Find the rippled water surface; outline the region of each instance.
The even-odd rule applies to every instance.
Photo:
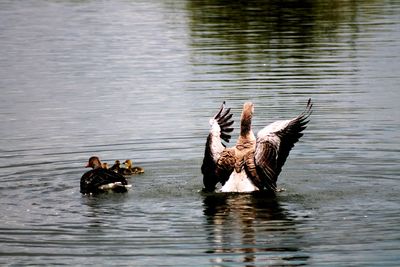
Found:
[[[322,266],[398,266],[400,262],[400,104],[400,3],[396,1],[347,1],[343,0],[287,1],[167,1],[20,1],[2,0],[0,4],[0,224],[0,265],[19,266],[24,265],[211,266],[290,266],[303,265]],[[254,126],[255,132],[274,120],[293,117],[301,112],[309,96],[315,101],[314,112],[304,136],[291,153],[278,182],[278,186],[287,189],[274,198],[257,195],[201,195],[202,179],[200,168],[209,119],[225,99],[233,112],[237,127],[243,101],[253,101],[255,105]],[[112,194],[88,197],[79,194],[79,181],[88,157],[98,154],[106,163],[129,158],[146,170],[145,174],[129,178],[134,188],[126,194]]]

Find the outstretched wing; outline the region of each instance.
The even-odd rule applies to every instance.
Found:
[[[308,118],[311,114],[312,103],[310,98],[305,109],[299,116],[290,120],[277,121],[267,126],[258,132],[254,157],[256,169],[256,174],[254,180],[264,188],[275,191],[277,178],[281,171],[290,151],[303,135],[302,131],[306,128],[307,123],[309,122]]]
[[[234,122],[232,119],[232,115],[230,112],[230,108],[225,108],[225,102],[223,102],[220,109],[213,118],[210,119],[210,131],[206,143],[204,156],[203,163],[201,169],[203,176],[203,181],[206,191],[213,191],[215,187],[218,182],[224,183],[227,179],[225,176],[228,171],[224,168],[220,168],[222,163],[226,161],[221,162],[221,156],[225,150],[225,146],[222,142],[222,140],[228,143],[231,137],[230,133],[234,130],[231,127]]]

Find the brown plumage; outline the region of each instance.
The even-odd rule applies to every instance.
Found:
[[[225,104],[224,102],[219,111],[210,121],[211,128],[207,140],[202,169],[204,186],[206,191],[214,191],[217,183],[222,183],[221,191],[226,192],[248,192],[264,190],[272,191],[276,191],[276,181],[287,158],[291,149],[303,134],[301,133],[306,127],[312,106],[311,99],[309,99],[305,111],[298,116],[290,120],[277,121],[265,127],[257,133],[257,139],[252,130],[251,123],[254,111],[254,106],[250,101],[244,104],[241,118],[240,133],[236,145],[227,149],[221,140],[229,142],[231,136],[229,133],[234,129],[226,127],[233,124],[231,118],[230,109],[225,109]]]

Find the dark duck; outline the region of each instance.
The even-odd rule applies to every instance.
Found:
[[[80,192],[83,194],[95,194],[107,192],[116,192],[120,193],[127,192],[127,189],[132,186],[128,184],[127,179],[120,174],[115,172],[108,169],[104,169],[101,162],[99,158],[93,155],[89,160],[86,166],[87,168],[91,168],[93,169],[83,174],[80,183]]]

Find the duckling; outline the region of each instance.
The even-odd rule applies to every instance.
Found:
[[[92,156],[85,167],[93,169],[84,174],[81,178],[80,185],[80,192],[83,194],[94,194],[106,192],[110,191],[122,193],[127,192],[127,188],[132,187],[128,183],[125,177],[108,169],[103,169],[102,164],[100,160],[97,156]]]
[[[134,168],[132,161],[129,159],[127,159],[124,163],[124,165],[127,167],[123,169],[124,171],[123,175],[129,175],[140,174],[144,173],[144,169],[140,167],[135,166]]]
[[[102,163],[102,168],[105,169],[109,169],[108,163]]]
[[[118,173],[120,172],[120,161],[118,160],[116,160],[114,164],[111,166],[110,170],[115,172]]]
[[[116,160],[114,164],[110,169],[111,170],[117,173],[124,175],[131,175],[130,171],[125,168],[120,166],[121,164],[119,160]]]

